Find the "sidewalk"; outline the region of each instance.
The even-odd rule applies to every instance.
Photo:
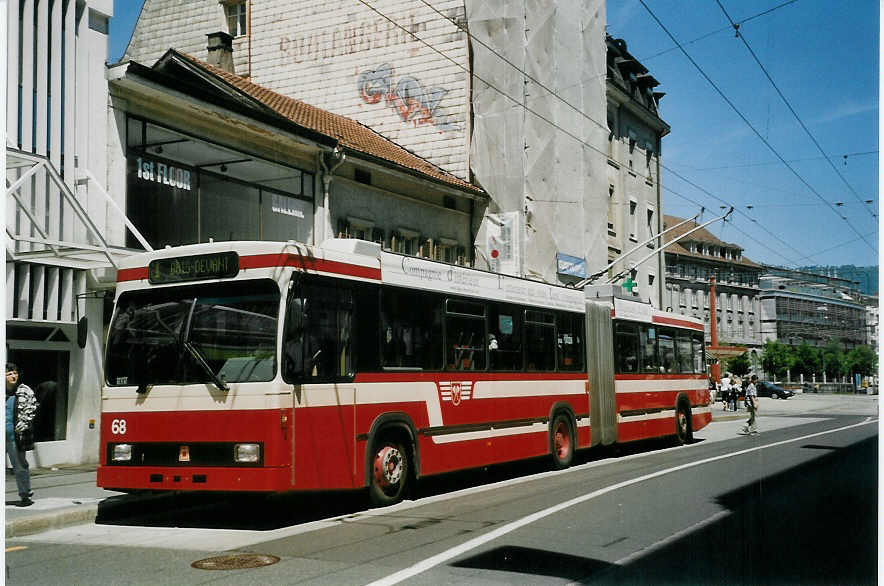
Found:
[[[71,525],[93,522],[97,515],[99,503],[120,493],[101,489],[96,486],[96,465],[50,468],[31,468],[31,488],[34,493],[34,504],[28,507],[19,507],[15,505],[19,500],[14,476],[7,472],[5,492],[5,535],[7,539]]]
[[[28,507],[15,507],[19,499],[14,478],[10,473],[6,478],[5,535],[7,539],[74,525],[95,522],[100,502],[106,506],[115,500],[132,499],[118,492],[104,490],[96,486],[96,465],[50,468],[31,468],[31,481],[34,504]],[[712,408],[713,421],[725,421],[747,418],[746,410],[735,412],[723,411],[720,402]]]

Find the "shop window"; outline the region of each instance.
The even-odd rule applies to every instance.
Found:
[[[68,397],[69,365],[69,351],[35,350],[16,349],[13,341],[9,353],[9,362],[15,363],[20,369],[22,382],[33,389],[38,402],[38,408],[34,422],[35,442],[66,440]]]
[[[311,202],[298,198],[279,193],[262,190],[261,195],[261,223],[262,239],[273,241],[285,241],[292,240],[300,242],[311,242],[313,230],[313,206]]]
[[[201,176],[200,191],[200,240],[204,242],[212,239],[216,241],[251,240],[260,239],[259,228],[259,189],[250,186],[230,181],[226,178],[203,172]]]
[[[238,2],[233,2],[229,3],[224,7],[227,20],[229,34],[234,37],[242,36],[247,34],[247,8],[245,0]]]

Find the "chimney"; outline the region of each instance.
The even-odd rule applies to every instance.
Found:
[[[233,60],[233,51],[232,42],[233,38],[230,34],[220,31],[207,34],[208,63],[230,73],[235,74]]]

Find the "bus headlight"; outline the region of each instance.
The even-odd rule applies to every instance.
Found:
[[[257,463],[260,458],[260,446],[256,443],[245,443],[241,444],[235,444],[234,449],[234,458],[235,462],[246,463]]]
[[[113,448],[112,460],[116,462],[131,461],[132,459],[132,444],[116,444]]]

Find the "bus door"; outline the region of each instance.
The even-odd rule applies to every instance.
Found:
[[[358,485],[355,476],[355,393],[353,355],[353,289],[345,282],[295,274],[287,300],[286,323],[283,339],[284,380],[293,385],[294,427],[293,465],[294,471],[294,486],[299,489],[353,488]]]

